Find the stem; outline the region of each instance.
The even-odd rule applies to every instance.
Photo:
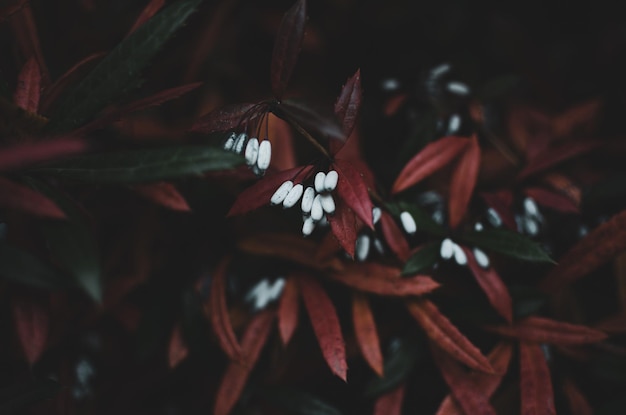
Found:
[[[280,118],[287,122],[303,136],[319,151],[324,155],[327,159],[332,160],[331,156],[325,148],[312,136],[295,120],[288,114],[284,111],[280,111],[281,116],[278,118]]]

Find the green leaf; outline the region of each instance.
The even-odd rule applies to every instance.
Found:
[[[499,97],[511,91],[519,84],[520,80],[518,76],[512,74],[508,74],[493,79],[485,83],[477,92],[476,96],[479,101],[490,101]]]
[[[0,242],[0,276],[15,282],[43,289],[53,289],[62,288],[67,286],[66,282],[61,274],[54,270],[34,256],[13,246]]]
[[[57,395],[61,388],[59,383],[50,379],[40,379],[23,383],[16,383],[8,387],[0,389],[0,413],[6,415],[12,414],[26,409],[33,404],[53,397]]]
[[[390,203],[386,205],[389,211],[394,215],[399,217],[401,212],[407,211],[412,215],[417,227],[417,232],[425,232],[432,235],[441,237],[446,236],[446,231],[443,226],[440,225],[432,219],[428,213],[416,205],[405,202],[399,202],[395,203]]]
[[[471,232],[463,235],[462,240],[472,245],[489,250],[511,257],[532,262],[554,262],[542,248],[538,244],[518,233],[501,229],[488,229],[480,232]]]
[[[163,45],[186,20],[202,0],[183,0],[175,3],[163,10],[126,38],[114,49],[74,88],[66,96],[59,104],[58,109],[52,116],[48,127],[50,131],[58,132],[71,130],[82,125],[91,119],[104,108],[136,84],[138,76]]]
[[[291,413],[302,415],[341,415],[340,411],[322,400],[310,394],[289,388],[283,387],[273,387],[269,388],[259,388],[254,392],[259,396],[275,405],[288,410]]]
[[[423,247],[407,260],[402,271],[402,275],[407,276],[417,274],[433,266],[437,261],[439,257],[439,243],[432,243]]]
[[[102,301],[102,285],[99,252],[96,242],[89,227],[82,217],[81,213],[70,199],[56,189],[40,181],[30,178],[24,179],[31,187],[45,195],[55,202],[66,214],[68,221],[47,221],[42,223],[42,231],[52,256],[66,268],[74,278],[79,286],[95,301],[99,303]]]
[[[377,376],[373,378],[367,385],[364,393],[366,397],[375,397],[392,390],[406,380],[415,367],[420,355],[423,354],[423,349],[415,338],[411,337],[406,337],[395,340],[391,351],[384,364],[384,377],[381,378]]]
[[[230,169],[242,163],[244,158],[236,154],[218,148],[206,146],[180,146],[178,147],[151,149],[118,153],[96,154],[82,156],[36,169],[37,172],[59,177],[74,179],[87,182],[112,183],[131,183],[155,181],[199,174],[209,171]]]

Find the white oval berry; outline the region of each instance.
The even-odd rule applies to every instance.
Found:
[[[495,227],[500,227],[502,224],[502,220],[499,214],[492,208],[488,208],[487,213],[487,219],[490,224]]]
[[[457,114],[453,114],[450,118],[448,122],[448,134],[452,134],[457,133],[461,125],[461,119],[459,115]]]
[[[430,77],[435,79],[442,76],[443,75],[451,70],[451,66],[447,63],[443,63],[431,69],[430,73]]]
[[[266,140],[261,141],[258,152],[257,165],[260,170],[264,171],[269,167],[271,159],[271,154],[272,150],[270,141],[266,139]]]
[[[324,182],[324,190],[328,192],[332,191],[336,188],[338,180],[338,173],[334,170],[330,170],[326,175]]]
[[[476,261],[479,266],[485,269],[489,267],[490,263],[490,261],[488,257],[485,252],[478,248],[474,248],[473,251],[474,257]]]
[[[317,195],[316,195],[313,201],[311,211],[311,217],[314,221],[318,221],[321,220],[324,215],[324,211],[321,202],[321,195],[319,194]]]
[[[377,224],[377,223],[380,219],[382,215],[382,212],[380,208],[378,207],[374,207],[372,210],[372,219],[373,224]]]
[[[247,164],[251,166],[256,164],[259,152],[259,143],[257,138],[251,138],[248,142],[246,147],[244,156]]]
[[[409,234],[413,234],[416,232],[417,228],[415,221],[412,215],[408,212],[407,211],[403,211],[400,215],[400,219],[403,227],[406,233]]]
[[[521,218],[523,228],[526,233],[531,236],[535,236],[538,235],[539,231],[539,224],[533,217],[525,216]]]
[[[293,182],[288,180],[281,184],[281,185],[275,192],[271,198],[270,202],[272,205],[276,205],[282,203],[290,191],[292,190],[293,186]]]
[[[454,258],[457,264],[462,266],[467,264],[467,257],[464,251],[458,244],[454,243],[453,244]]]
[[[442,241],[440,248],[440,255],[442,259],[447,260],[451,258],[454,254],[454,243],[448,238],[447,238]]]
[[[531,216],[536,217],[539,215],[539,209],[537,205],[533,199],[529,197],[528,197],[524,199],[523,203],[524,209],[527,215]]]
[[[315,190],[311,186],[307,187],[303,194],[301,204],[301,209],[303,213],[308,214],[310,213],[315,195]]]
[[[484,229],[484,227],[482,223],[480,222],[476,222],[474,226],[474,230],[477,232],[483,231]]]
[[[232,150],[234,146],[236,139],[237,135],[233,132],[234,133],[231,133],[225,142],[223,146],[224,150]]]
[[[447,84],[447,90],[452,93],[458,95],[464,96],[469,94],[471,92],[470,91],[469,87],[465,84],[461,82],[456,81],[452,81]]]
[[[331,194],[323,194],[325,195],[321,195],[320,201],[323,209],[326,213],[331,215],[334,214],[335,210],[335,203],[333,198]]]
[[[283,207],[286,208],[290,208],[294,206],[300,199],[303,193],[303,185],[301,184],[297,184],[291,189],[285,198],[283,202]]]
[[[323,192],[324,190],[324,184],[326,176],[327,175],[323,172],[318,172],[315,177],[314,182],[315,191],[319,193]]]
[[[302,232],[304,236],[309,236],[313,231],[315,227],[315,222],[312,217],[306,217],[303,223]]]
[[[364,261],[367,257],[369,253],[370,247],[370,238],[367,234],[362,234],[357,238],[355,246],[355,256],[358,261]]]
[[[317,222],[317,226],[324,227],[325,227],[329,226],[329,222],[327,216],[328,215],[323,214],[321,219]]]
[[[383,243],[380,239],[376,238],[373,241],[374,248],[375,248],[377,252],[381,255],[384,255],[385,251]]]
[[[248,137],[246,133],[242,133],[237,136],[237,138],[233,147],[233,151],[238,154],[241,154],[244,148],[245,143]]]

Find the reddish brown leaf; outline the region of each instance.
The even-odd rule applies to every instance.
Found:
[[[362,96],[360,73],[360,68],[346,83],[343,87],[341,92],[335,104],[334,111],[341,122],[343,132],[347,138],[349,137],[356,123],[361,104]]]
[[[541,348],[538,344],[521,342],[519,347],[520,359],[520,381],[521,403],[521,415],[556,415],[550,371]]]
[[[219,342],[221,348],[227,354],[231,360],[237,360],[241,358],[242,354],[242,349],[238,342],[231,323],[226,302],[225,281],[227,269],[231,259],[227,257],[220,262],[214,272],[211,283],[210,302],[210,318],[211,324]]]
[[[274,317],[274,313],[269,310],[264,310],[254,316],[246,329],[242,339],[243,361],[236,361],[230,362],[225,372],[217,392],[213,415],[227,415],[236,403],[240,396],[244,388],[250,373],[258,359],[270,333]]]
[[[42,85],[49,85],[50,78],[42,51],[38,34],[37,27],[31,7],[30,3],[26,2],[17,12],[12,15],[8,22],[15,39],[16,44],[22,58],[27,59],[33,56],[41,73]]]
[[[336,200],[336,211],[334,215],[327,215],[334,236],[344,250],[352,257],[354,257],[356,238],[357,240],[357,221],[355,213],[341,200]]]
[[[32,365],[37,361],[45,349],[49,330],[49,313],[47,309],[32,298],[26,298],[16,297],[13,301],[12,307],[14,322],[19,340],[26,358],[28,362]]]
[[[449,224],[451,228],[456,228],[461,222],[465,214],[473,193],[476,184],[481,158],[481,151],[476,134],[471,139],[469,144],[465,149],[452,175],[449,193]]]
[[[299,280],[300,289],[303,300],[324,357],[328,365],[332,372],[343,380],[347,382],[347,368],[344,339],[342,335],[338,317],[335,308],[330,299],[322,287],[314,278],[304,275],[300,275]]]
[[[301,166],[274,174],[269,174],[259,181],[239,194],[227,216],[234,216],[246,213],[269,204],[271,198],[274,193],[282,183],[288,180],[297,181],[301,181],[308,175],[314,166],[309,165],[303,167]]]
[[[248,122],[260,116],[265,110],[265,106],[261,104],[255,104],[245,103],[243,104],[237,104],[226,106],[210,112],[196,120],[190,131],[204,133],[221,132],[236,129],[239,127],[244,128]]]
[[[320,136],[341,141],[345,141],[345,137],[337,120],[333,113],[328,111],[325,107],[321,107],[309,104],[301,100],[293,100],[287,99],[272,107],[272,111],[278,116],[292,124],[298,125],[308,132],[318,132]]]
[[[273,114],[269,113],[267,117],[267,121],[268,137],[272,144],[272,151],[271,166],[279,170],[284,170],[291,169],[297,166],[293,136],[292,131],[287,122],[277,117]]]
[[[535,200],[540,205],[565,213],[579,213],[579,208],[570,198],[552,191],[537,187],[533,187],[524,189],[524,193]]]
[[[296,278],[291,277],[287,279],[287,281],[282,293],[278,310],[278,324],[280,335],[284,345],[288,343],[292,336],[298,324],[299,314],[299,293]]]
[[[442,349],[448,353],[453,357],[473,369],[488,373],[495,373],[486,357],[443,315],[433,303],[425,299],[417,299],[407,303],[407,308],[411,314],[425,331],[428,337]]]
[[[487,374],[480,372],[474,372],[467,374],[468,380],[473,383],[473,388],[484,393],[485,397],[490,398],[498,387],[507,371],[512,355],[513,349],[511,344],[507,342],[497,344],[488,356],[489,361],[494,369],[495,374]],[[465,414],[452,395],[448,395],[442,402],[436,414],[437,415],[461,415]]]
[[[373,229],[372,216],[373,205],[369,196],[368,189],[363,178],[362,174],[357,171],[348,161],[338,159],[333,163],[333,167],[338,173],[339,178],[336,191],[340,198],[353,210],[356,215],[364,224]]]
[[[43,195],[34,190],[4,178],[0,177],[0,207],[18,211],[41,217],[60,219],[66,218],[64,212],[52,201]]]
[[[128,36],[145,23],[151,18],[162,8],[165,3],[165,0],[151,0],[142,11],[133,25],[129,31],[126,36]]]
[[[388,245],[400,261],[405,262],[407,261],[411,254],[409,245],[405,237],[403,232],[399,227],[391,215],[385,211],[383,211],[380,220],[382,233]]]
[[[568,378],[565,378],[562,385],[564,394],[568,401],[571,412],[572,415],[593,415],[593,410],[587,400],[578,387],[574,384],[572,380]]]
[[[462,408],[463,412],[468,415],[496,415],[495,411],[489,402],[489,397],[485,390],[477,388],[477,386],[472,380],[469,373],[458,362],[438,348],[435,344],[431,344],[434,359],[444,380],[449,387],[456,403]]]
[[[513,195],[511,191],[506,189],[495,192],[488,193],[484,192],[479,195],[484,199],[485,203],[497,213],[501,219],[503,224],[510,229],[517,230],[517,226],[514,218],[512,205],[513,203]]]
[[[582,344],[599,342],[607,338],[606,334],[598,330],[589,327],[557,321],[541,317],[531,316],[513,325],[509,325],[487,326],[488,330],[507,337],[516,338],[523,341],[564,345]]]
[[[591,272],[612,259],[626,249],[626,210],[619,213],[606,222],[594,229],[558,260],[558,266],[553,268],[540,284],[540,289],[547,292],[554,292]]]
[[[134,189],[137,193],[151,201],[172,210],[188,212],[191,210],[186,201],[173,184],[166,182],[157,183],[135,186]]]
[[[282,98],[298,58],[303,41],[306,18],[306,0],[297,0],[296,4],[291,7],[284,16],[277,33],[272,56],[271,67],[271,81],[272,91],[275,97],[280,100]]]
[[[377,399],[374,406],[373,415],[401,415],[402,406],[402,402],[404,397],[405,391],[405,384],[402,384],[393,390],[382,395]]]
[[[488,298],[490,303],[494,308],[507,322],[511,323],[513,318],[512,314],[512,300],[507,288],[493,267],[486,269],[481,268],[476,261],[473,253],[470,249],[463,247],[468,259],[468,266],[481,288]]]
[[[353,323],[355,332],[355,336],[364,358],[375,373],[382,377],[383,375],[383,359],[380,347],[380,343],[374,317],[369,304],[368,298],[362,293],[355,291],[353,294]]]
[[[57,159],[85,152],[88,148],[88,142],[82,139],[76,138],[60,138],[62,139],[47,140],[38,142],[21,144],[14,146],[0,149],[0,171],[7,171],[28,166],[42,161]]]
[[[169,346],[168,357],[169,355],[169,368],[175,368],[182,361],[187,357],[188,353],[188,349],[183,338],[182,333],[181,327],[177,324],[172,332],[170,339]]]
[[[14,96],[14,101],[16,105],[23,109],[32,113],[37,113],[39,104],[41,83],[41,74],[37,62],[34,58],[30,58],[23,66],[18,78],[17,87]]]
[[[418,275],[405,278],[400,277],[401,271],[400,269],[379,264],[372,262],[366,263],[355,263],[350,265],[339,271],[329,274],[330,278],[335,280],[348,286],[362,291],[374,293],[379,295],[398,296],[407,296],[422,295],[432,291],[439,287],[439,284],[433,280],[428,276]]]
[[[558,164],[586,153],[598,147],[600,143],[595,140],[588,140],[575,143],[568,143],[556,148],[543,152],[538,156],[518,174],[517,179],[522,180],[534,174],[541,172]]]
[[[466,137],[449,136],[428,144],[416,155],[408,162],[398,176],[392,187],[392,193],[396,194],[414,185],[425,178],[448,164],[455,158],[464,151],[470,142]]]

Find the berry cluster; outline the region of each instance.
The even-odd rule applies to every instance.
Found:
[[[223,148],[240,155],[243,152],[247,165],[251,167],[253,172],[258,176],[264,175],[270,164],[271,160],[271,142],[267,139],[260,141],[255,137],[248,139],[248,135],[244,132],[237,134],[233,132],[229,136],[225,142]]]

